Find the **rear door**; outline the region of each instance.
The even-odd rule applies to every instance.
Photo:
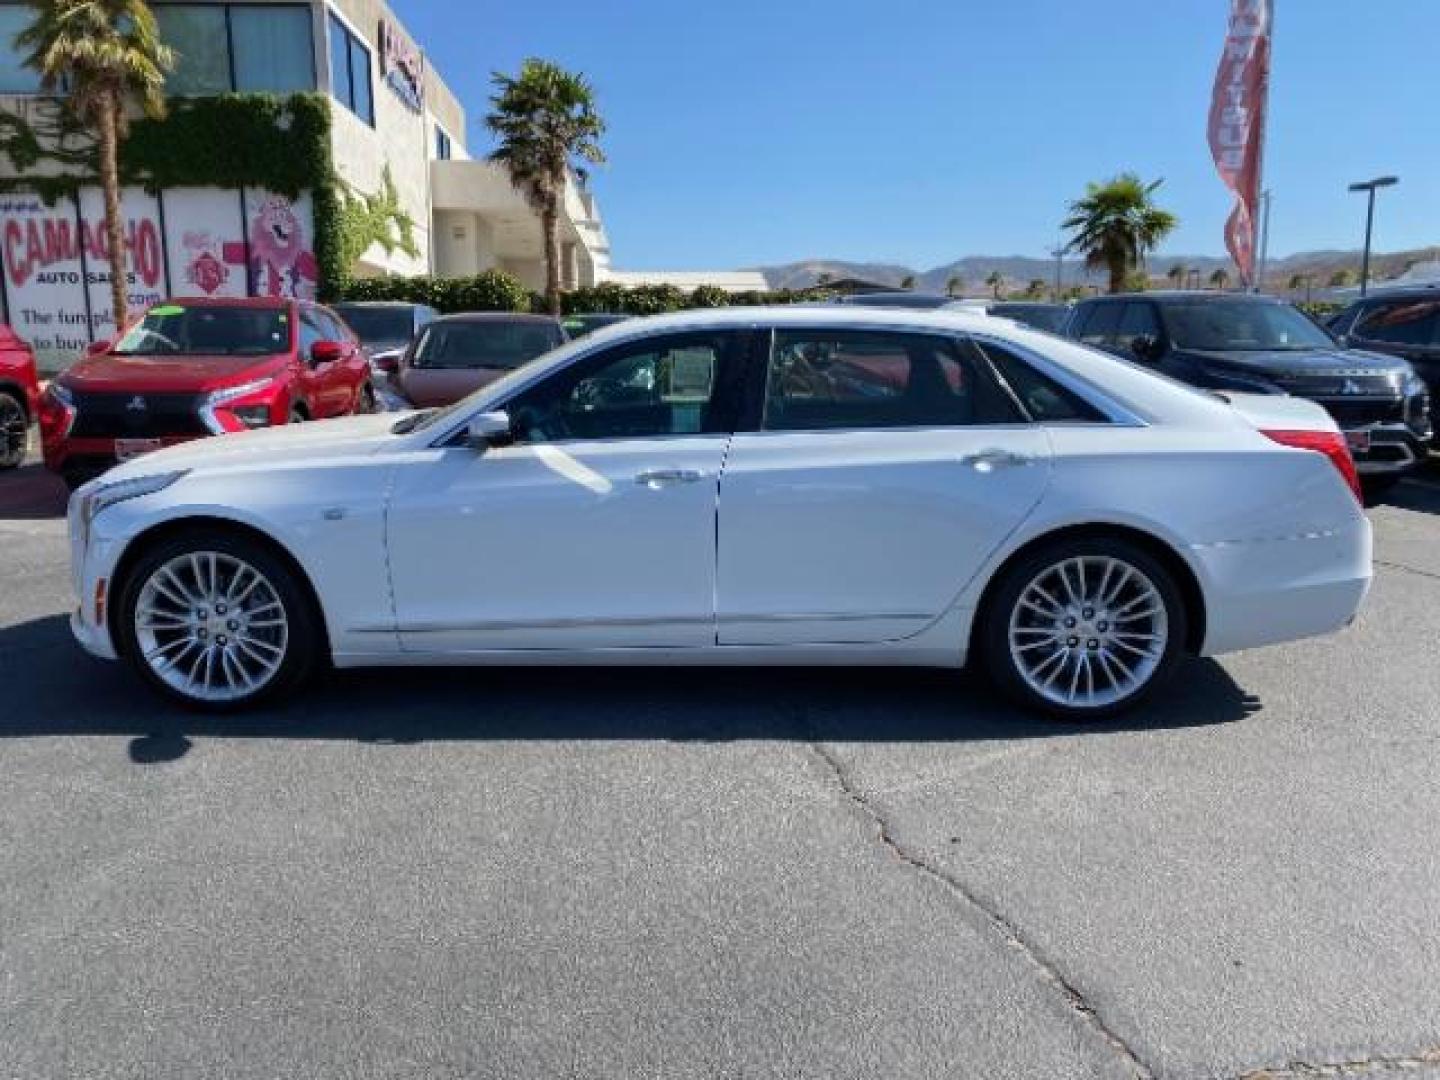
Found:
[[[969,345],[949,336],[887,331],[788,329],[772,332],[762,363],[754,365],[750,430],[735,434],[721,481],[717,573],[717,631],[720,644],[751,645],[874,642],[914,636],[946,611],[989,556],[1037,503],[1048,481],[1051,451],[1044,431],[1025,422]]]

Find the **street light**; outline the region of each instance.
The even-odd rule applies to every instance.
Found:
[[[1396,176],[1385,176],[1366,181],[1349,184],[1349,192],[1368,192],[1368,202],[1364,247],[1363,251],[1360,290],[1361,298],[1367,294],[1376,189],[1393,186],[1399,182]]]

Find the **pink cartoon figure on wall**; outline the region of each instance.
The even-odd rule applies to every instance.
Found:
[[[307,230],[290,199],[271,194],[263,200],[252,214],[249,234],[252,292],[257,295],[282,296],[309,299],[316,295],[317,265],[306,236]]]

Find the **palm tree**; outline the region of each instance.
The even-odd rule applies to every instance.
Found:
[[[946,284],[946,294],[953,297],[963,293],[965,282],[962,276],[956,274],[949,277]]]
[[[597,141],[606,128],[596,110],[593,90],[586,79],[547,61],[531,58],[524,60],[518,78],[494,72],[492,79],[497,91],[491,98],[492,110],[485,123],[499,142],[489,159],[503,166],[510,178],[541,218],[546,268],[546,303],[551,315],[560,315],[561,291],[559,224],[560,207],[571,172],[583,183],[588,175],[583,164],[604,164],[605,157]]]
[[[1025,294],[1027,298],[1034,299],[1038,299],[1044,296],[1047,288],[1045,280],[1037,277],[1029,281]]]
[[[144,0],[28,0],[33,12],[32,22],[15,37],[15,47],[26,52],[25,64],[40,74],[42,88],[49,92],[67,91],[65,107],[93,132],[96,142],[99,178],[103,193],[104,221],[114,320],[118,332],[127,322],[126,254],[119,173],[119,147],[128,132],[126,102],[137,97],[148,117],[160,117],[165,111],[163,92],[166,72],[174,65],[174,52],[160,41],[154,15]]]
[[[1175,288],[1183,288],[1183,283],[1189,270],[1183,264],[1179,263],[1172,264],[1167,272],[1167,277]]]
[[[998,300],[1005,280],[1002,274],[997,270],[992,270],[987,276],[985,280],[985,284],[992,289],[994,298]]]
[[[916,284],[916,276],[913,274],[907,274],[901,279],[900,288],[908,290],[913,290]]]
[[[1228,287],[1230,276],[1228,269],[1222,266],[1213,271],[1209,277],[1209,283],[1219,291],[1223,291]]]
[[[1145,258],[1178,224],[1176,216],[1155,206],[1151,196],[1164,181],[1158,180],[1147,185],[1135,173],[1124,173],[1103,184],[1091,183],[1087,185],[1086,195],[1070,204],[1070,215],[1061,225],[1073,233],[1065,250],[1083,254],[1088,268],[1107,270],[1109,277],[1109,288],[1112,293],[1122,291],[1128,272],[1142,264]]]

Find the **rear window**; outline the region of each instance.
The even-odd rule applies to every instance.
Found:
[[[414,368],[441,369],[490,368],[508,370],[520,367],[560,344],[562,340],[559,328],[545,323],[496,321],[462,321],[433,323],[426,327],[415,346],[410,362]]]
[[[1104,422],[1107,418],[1097,409],[1014,354],[990,342],[978,343],[975,344],[988,359],[1034,420],[1038,422]]]
[[[288,351],[290,342],[289,316],[285,308],[206,305],[200,304],[160,304],[149,309],[143,318],[121,337],[110,352],[115,356],[169,355],[194,356],[233,356],[274,354]]]
[[[414,314],[410,308],[374,308],[350,306],[337,306],[335,310],[364,344],[408,343],[413,336]]]

